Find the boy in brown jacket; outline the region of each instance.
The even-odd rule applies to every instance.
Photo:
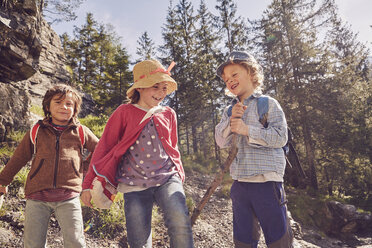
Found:
[[[83,147],[92,153],[99,139],[88,128],[81,125],[77,118],[82,101],[78,91],[67,85],[56,85],[47,91],[43,100],[43,110],[46,117],[38,122],[39,127],[36,135],[35,128],[27,132],[11,158],[0,174],[0,193],[7,193],[6,185],[10,184],[17,172],[33,158],[30,171],[27,177],[25,192],[26,199],[24,241],[24,247],[45,247],[47,231],[50,215],[54,211],[63,234],[64,247],[86,247],[83,229],[83,222],[79,197],[82,188],[81,186],[83,177],[82,154]],[[36,138],[35,144],[31,141]]]

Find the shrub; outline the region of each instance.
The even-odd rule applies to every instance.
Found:
[[[78,120],[82,123],[80,124],[82,124],[86,126],[99,138],[101,137],[108,119],[108,117],[103,115],[99,116],[95,116],[89,115],[85,117]]]

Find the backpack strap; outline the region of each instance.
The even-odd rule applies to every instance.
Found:
[[[81,125],[79,125],[78,128],[79,135],[82,147],[83,145],[84,147],[85,141],[83,126]]]
[[[30,138],[32,145],[33,143],[34,149],[34,155],[36,152],[36,140],[39,128],[40,128],[40,123],[38,122],[33,126],[32,127],[30,131]]]
[[[228,117],[231,117],[232,113],[232,110],[233,106],[239,101],[236,99],[234,99],[231,103],[230,107],[228,108],[227,113]]]
[[[268,107],[269,109],[268,102],[269,98],[266,96],[263,95],[257,98],[257,109],[260,123],[266,128],[267,128],[268,124],[267,120],[268,116]]]

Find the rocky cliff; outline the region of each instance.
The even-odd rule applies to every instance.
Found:
[[[29,110],[32,105],[41,105],[42,98],[47,89],[52,85],[58,83],[68,83],[69,75],[66,69],[65,64],[66,60],[61,46],[61,42],[58,35],[53,31],[48,23],[44,20],[40,14],[35,0],[29,0],[19,1],[15,4],[9,3],[12,1],[0,0],[0,142],[5,141],[7,135],[11,129],[20,129],[27,128],[32,120]],[[92,104],[88,96],[84,96],[84,102],[90,102],[90,104],[83,104],[90,107],[83,110],[82,116],[92,109]]]

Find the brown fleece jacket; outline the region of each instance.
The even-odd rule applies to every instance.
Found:
[[[53,128],[46,118],[42,121],[38,121],[41,123],[37,136],[36,145],[36,153],[33,158],[30,171],[27,177],[25,191],[26,196],[32,193],[47,189],[63,188],[79,192],[82,190],[83,169],[82,156],[81,152],[82,148],[80,137],[78,131],[79,120],[73,119],[65,130],[59,135]],[[16,149],[10,160],[0,174],[0,184],[4,186],[10,183],[21,168],[26,165],[28,161],[32,159],[34,150],[30,137],[30,131],[28,131],[21,142]],[[93,153],[95,147],[98,142],[98,138],[94,135],[90,129],[83,125],[85,143],[84,148]]]

